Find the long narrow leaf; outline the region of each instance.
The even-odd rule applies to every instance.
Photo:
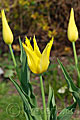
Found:
[[[42,120],[41,115],[41,113],[40,115],[38,111],[40,110],[36,107],[36,109],[34,105],[32,108],[32,103],[31,105],[29,97],[25,95],[24,91],[22,89],[18,84],[18,83],[11,78],[10,79],[12,83],[13,83],[17,90],[22,99],[24,107],[25,115],[27,120]]]
[[[20,83],[21,81],[21,86],[23,90],[26,94],[27,95],[28,95],[32,104],[32,107],[34,103],[35,107],[37,107],[37,103],[34,93],[33,95],[32,85],[30,83],[30,78],[29,71],[28,67],[26,54],[23,48],[22,43],[20,37],[19,40],[21,51],[21,59],[20,57],[22,66],[21,71],[21,78]]]
[[[70,106],[68,107],[63,109],[60,113],[57,118],[57,120],[71,120],[71,118],[75,110],[77,103],[75,102]]]
[[[27,109],[28,109],[30,112],[31,108],[28,101],[23,92],[23,91],[16,81],[14,81],[11,77],[10,79],[12,83],[13,83],[17,90],[22,99],[24,104],[26,104]]]
[[[63,65],[59,59],[58,58],[58,63],[59,63],[62,70],[65,78],[68,85],[69,90],[72,94],[78,103],[80,108],[80,88],[77,87],[73,82],[71,78]]]
[[[48,120],[57,120],[57,113],[55,101],[53,88],[52,90],[51,86],[49,86],[49,91],[48,102],[47,106],[49,110],[48,113],[49,111],[48,116]]]
[[[23,48],[22,43],[20,37],[19,40],[21,51],[21,57],[20,58],[22,67],[21,70],[21,81],[20,79],[21,85],[25,93],[28,94],[29,89],[28,85],[30,77],[29,79],[29,72],[27,63],[27,59],[26,54]]]

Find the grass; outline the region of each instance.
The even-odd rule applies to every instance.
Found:
[[[10,83],[5,84],[7,83],[3,82],[1,82],[3,83],[0,83],[0,120],[25,120],[24,114],[23,111],[22,103],[21,99],[18,94],[17,94],[13,91],[15,91],[15,88],[12,88],[10,85]],[[12,93],[10,93],[11,90]]]
[[[22,103],[21,99],[17,93],[16,95],[15,88],[10,86],[12,85],[8,82],[8,83],[3,82],[1,83],[0,84],[0,120],[25,120],[25,116],[24,115]],[[77,113],[77,117],[70,119],[73,120],[79,120],[78,116],[80,115],[78,114]]]

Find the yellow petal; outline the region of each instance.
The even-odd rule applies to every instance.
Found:
[[[71,10],[69,23],[68,26],[68,39],[72,42],[77,40],[78,38],[78,30],[75,23],[74,14],[73,7]]]
[[[36,41],[34,37],[34,45],[37,52],[34,51],[36,50],[31,50],[29,46],[28,45],[26,46],[23,42],[22,44],[27,56],[28,62],[29,67],[32,72],[36,74],[39,74],[45,72],[47,70],[49,63],[49,58],[50,52],[53,42],[53,37],[51,40],[47,45],[42,54],[42,56],[40,52],[40,56],[38,52],[39,52],[39,49],[36,47],[38,47]]]
[[[49,58],[50,52],[53,42],[53,37],[52,39],[47,45],[42,54],[40,61],[40,71],[41,73],[47,70],[47,69],[49,65]]]
[[[26,40],[25,42],[28,47],[32,50],[33,50],[32,46],[31,45],[30,40],[26,37],[25,36]]]
[[[47,55],[49,59],[51,49],[53,42],[54,38],[53,40],[53,36],[52,39],[50,41],[47,45],[48,46],[47,51]]]
[[[3,38],[6,44],[12,44],[13,40],[13,35],[11,30],[6,19],[6,17],[4,11],[5,10],[1,10],[2,17],[2,21],[3,33]]]
[[[34,43],[34,51],[38,57],[41,57],[41,54],[38,46],[34,35],[33,41]]]
[[[26,53],[29,67],[32,72],[36,74],[38,74],[37,67],[39,60],[39,59],[36,55],[34,51],[33,51],[29,48],[23,43],[22,44],[24,49]]]
[[[47,55],[47,51],[48,45],[44,51],[43,51],[40,61],[40,73],[42,73],[46,71],[48,67],[49,63],[49,60]]]

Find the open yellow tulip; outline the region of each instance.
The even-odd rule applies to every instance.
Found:
[[[2,21],[3,33],[3,39],[5,43],[9,45],[10,44],[12,44],[13,40],[13,35],[11,30],[6,19],[6,17],[4,11],[5,10],[1,10],[2,17]]]
[[[23,42],[22,44],[27,56],[28,64],[30,69],[33,73],[38,74],[42,73],[46,71],[49,65],[49,60],[50,52],[53,42],[53,37],[51,40],[47,45],[43,52],[42,51],[42,55],[41,53],[38,46],[36,40],[34,35],[33,41],[34,43],[34,51],[30,43],[30,40],[26,37],[25,45]]]
[[[70,18],[68,26],[68,38],[71,42],[75,42],[78,38],[78,30],[75,23],[74,14],[73,8],[71,8]]]

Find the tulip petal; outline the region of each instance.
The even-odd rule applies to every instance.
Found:
[[[42,54],[40,61],[40,69],[41,73],[47,70],[49,63],[49,58],[50,52],[53,42],[53,37],[52,39],[47,45]]]
[[[27,56],[28,62],[29,67],[32,72],[36,74],[40,74],[46,71],[48,67],[49,63],[49,58],[50,52],[53,42],[53,37],[51,40],[47,45],[42,54],[40,52],[36,42],[35,37],[34,38],[34,49],[36,50],[32,50],[29,45],[28,43],[27,47],[23,42],[22,44]]]
[[[48,44],[47,43],[48,48],[47,49],[47,54],[49,60],[49,58],[51,49],[53,42],[54,38],[53,40],[53,36],[52,38]]]
[[[48,45],[44,51],[43,51],[40,61],[40,73],[41,73],[47,70],[49,64],[49,60],[47,54]]]
[[[30,40],[26,37],[25,36],[26,40],[25,42],[28,48],[29,47],[32,51],[33,49],[31,45]]]
[[[13,35],[11,30],[9,26],[5,15],[4,10],[1,10],[2,17],[2,21],[3,31],[3,38],[6,44],[12,44],[13,40]]]
[[[24,49],[26,53],[28,61],[28,64],[30,69],[33,73],[37,74],[38,70],[37,72],[37,67],[39,59],[36,55],[34,51],[33,51],[29,48],[23,43],[22,44]]]
[[[41,54],[38,46],[34,35],[33,41],[34,43],[34,51],[38,57],[41,57]]]
[[[73,7],[71,10],[69,23],[68,26],[68,39],[72,42],[77,40],[78,38],[78,31],[77,27],[75,23],[74,14]]]

